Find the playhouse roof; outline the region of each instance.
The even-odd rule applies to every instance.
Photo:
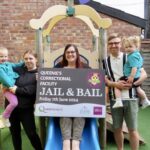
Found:
[[[104,14],[118,19],[129,23],[141,28],[144,29],[146,28],[146,19],[141,18],[125,12],[121,10],[114,8],[110,7],[106,5],[101,4],[101,3],[90,0],[90,1],[85,4],[95,9],[97,12],[102,13]],[[80,4],[80,1],[78,0],[73,1],[76,3],[74,4]]]

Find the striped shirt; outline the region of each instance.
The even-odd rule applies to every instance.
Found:
[[[103,60],[103,67],[106,73],[106,75],[110,80],[116,82],[114,81],[118,81],[119,78],[123,76],[124,76],[123,71],[124,64],[125,64],[127,59],[127,55],[122,53],[121,51],[118,57],[115,57],[111,55],[107,57],[107,58]],[[136,95],[135,94],[135,90],[136,89],[132,88],[129,90],[122,90],[121,92],[121,96],[123,100],[135,99]],[[115,99],[116,97],[115,98],[114,88],[111,88],[109,94],[111,99]]]

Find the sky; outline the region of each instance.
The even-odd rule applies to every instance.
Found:
[[[142,18],[144,18],[144,0],[92,0],[98,2],[99,2],[108,6],[116,8],[122,10],[126,12]]]

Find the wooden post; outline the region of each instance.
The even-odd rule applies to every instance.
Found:
[[[36,31],[36,50],[38,57],[38,63],[40,68],[44,67],[44,61],[43,58],[44,60],[43,55],[44,57],[43,52],[43,44],[42,33],[42,29],[41,28],[37,30]]]
[[[74,4],[74,0],[68,0],[68,7],[72,7]]]
[[[104,29],[100,28],[99,31],[99,60],[100,58],[99,64],[99,68],[102,68],[102,60],[107,57],[107,31]]]
[[[68,16],[72,17],[75,13],[75,8],[73,7],[74,3],[74,0],[68,0],[68,5],[67,12],[66,12]]]
[[[106,30],[101,28],[99,31],[99,68],[102,69],[102,61],[107,55],[107,37]],[[99,129],[100,145],[102,150],[104,150],[106,147],[106,118],[100,118],[99,121],[99,126],[100,124]]]
[[[42,29],[38,29],[36,32],[36,50],[38,55],[38,59],[39,67],[42,67],[40,68],[44,67],[44,59],[43,55],[44,57],[43,50],[43,46],[42,33]],[[46,137],[46,129],[45,118],[43,117],[39,117],[39,124],[40,134],[41,142],[44,149]]]

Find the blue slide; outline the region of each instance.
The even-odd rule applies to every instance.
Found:
[[[98,128],[96,119],[87,118],[86,121],[86,122],[82,137],[82,140],[80,144],[80,149],[83,150],[100,150],[99,140],[98,135]],[[45,150],[62,150],[62,138],[59,123],[59,118],[50,118],[48,128],[47,140],[46,143]]]

